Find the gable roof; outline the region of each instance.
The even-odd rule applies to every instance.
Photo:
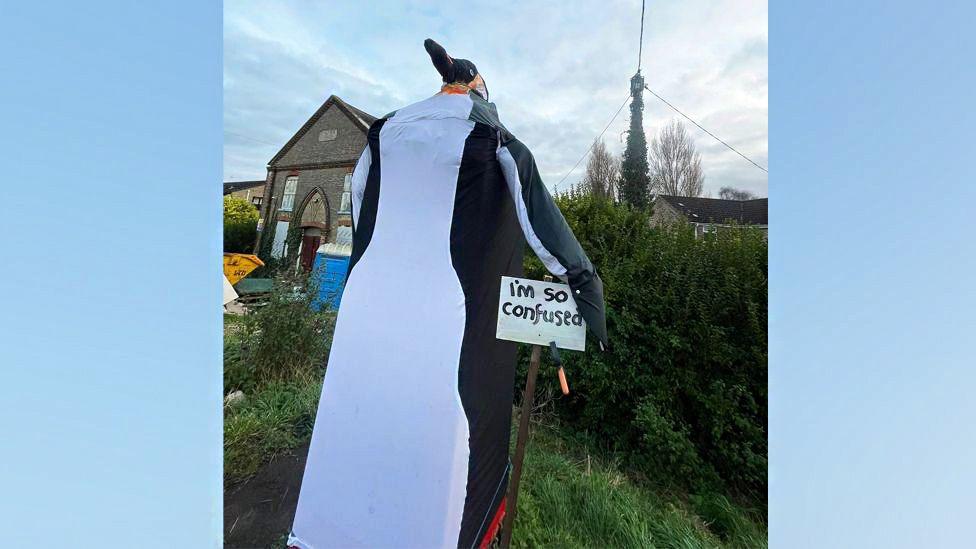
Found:
[[[305,123],[278,152],[267,164],[273,164],[286,154],[299,139],[327,112],[330,107],[335,106],[342,112],[358,127],[365,133],[377,118],[347,103],[336,95],[331,95],[312,115]]]
[[[684,215],[689,221],[708,223],[726,223],[730,221],[740,224],[749,225],[768,225],[768,198],[761,198],[744,201],[709,198],[674,196],[670,195],[658,195],[657,198],[665,201],[676,210]]]
[[[256,180],[254,181],[247,181],[225,182],[223,184],[223,194],[226,195],[238,191],[252,188],[265,185],[266,181],[264,180]]]

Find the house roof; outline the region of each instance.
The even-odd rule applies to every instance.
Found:
[[[327,112],[330,107],[335,106],[339,108],[351,121],[365,133],[377,118],[349,104],[336,95],[331,95],[319,108],[278,152],[269,162],[269,165],[274,164],[287,153],[298,140]]]
[[[266,181],[264,180],[255,180],[253,181],[246,181],[224,182],[223,185],[223,194],[226,195],[238,191],[252,188],[265,185]]]
[[[668,195],[658,195],[657,198],[665,201],[676,210],[684,215],[691,222],[720,223],[734,222],[738,224],[753,225],[768,225],[768,198],[761,198],[749,200],[732,200],[709,198],[674,196]]]

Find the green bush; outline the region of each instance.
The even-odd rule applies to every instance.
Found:
[[[290,379],[296,375],[313,374],[320,375],[324,369],[331,343],[335,314],[327,310],[316,311],[312,306],[319,292],[314,277],[286,272],[275,278],[272,290],[265,305],[244,316],[225,344],[225,391],[242,390],[247,392],[258,386],[272,381]]]
[[[573,393],[554,408],[575,426],[584,429],[627,458],[652,480],[693,489],[726,488],[764,501],[766,490],[767,454],[767,245],[761,233],[753,229],[734,229],[696,239],[690,227],[651,228],[645,214],[594,196],[558,196],[557,203],[604,280],[610,348],[602,353],[591,338],[585,353],[564,352],[566,367]],[[544,274],[541,262],[527,254],[526,275],[538,279]],[[556,384],[554,376],[540,375],[542,388]]]
[[[230,253],[251,253],[256,237],[256,229],[259,216],[257,209],[246,200],[228,195],[224,196],[223,207],[223,251]]]
[[[243,354],[243,346],[238,334],[225,334],[223,350],[224,382],[224,394],[239,390],[249,394],[257,385],[253,367]]]
[[[244,398],[225,407],[224,436],[225,478],[235,481],[248,477],[275,454],[297,446],[309,438],[311,433],[334,328],[335,313],[327,310],[317,311],[311,307],[318,290],[313,280],[303,273],[283,272],[274,279],[273,288],[265,305],[245,315],[225,319],[224,362],[224,392],[243,391]]]

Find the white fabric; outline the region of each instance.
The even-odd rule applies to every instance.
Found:
[[[350,185],[350,191],[352,206],[352,216],[354,224],[358,224],[360,203],[361,205],[371,161],[371,154],[370,147],[367,145],[355,167]]]
[[[456,547],[465,499],[468,459],[468,425],[458,391],[458,368],[465,321],[465,297],[452,264],[450,238],[457,178],[465,140],[475,124],[467,119],[472,103],[466,96],[439,95],[401,110],[384,124],[380,137],[380,192],[376,219],[371,241],[346,282],[290,542],[303,549],[370,547]],[[362,159],[353,180],[364,180]],[[360,200],[354,200],[356,214]]]
[[[515,203],[518,220],[526,240],[535,253],[550,272],[561,279],[565,278],[567,270],[544,246],[536,234],[528,217],[527,208],[522,195],[522,186],[515,161],[507,147],[501,146],[498,150],[497,155],[512,198]]]

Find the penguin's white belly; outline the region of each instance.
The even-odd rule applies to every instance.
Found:
[[[381,130],[381,143],[396,142],[399,146],[380,151],[381,184],[374,228],[369,246],[351,273],[344,292],[307,463],[291,542],[300,547],[320,549],[327,547],[455,547],[464,505],[469,454],[468,425],[458,391],[458,365],[465,325],[465,298],[452,262],[450,242],[456,183],[465,140],[474,123],[459,119],[420,121],[399,125],[393,117]]]

